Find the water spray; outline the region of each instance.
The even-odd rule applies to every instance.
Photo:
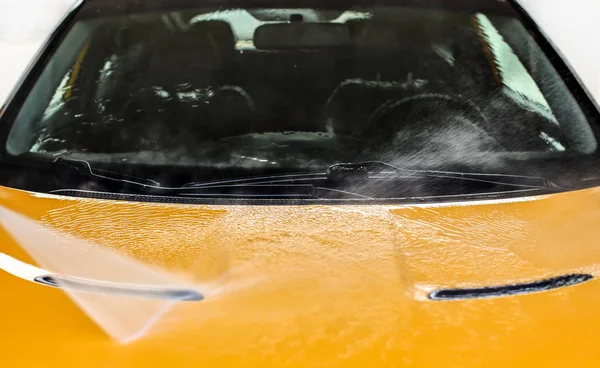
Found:
[[[66,233],[0,205],[0,230],[6,232],[31,258],[34,263],[30,264],[14,258],[0,251],[0,268],[10,274],[33,283],[62,290],[92,321],[114,340],[121,343],[130,343],[146,336],[162,319],[165,314],[174,312],[178,304],[204,300],[208,294],[215,295],[214,285],[205,284],[197,285],[188,281],[185,276],[150,263],[104,245]]]
[[[195,290],[185,288],[159,287],[147,285],[107,282],[98,280],[54,274],[49,271],[27,264],[5,254],[0,252],[0,268],[12,275],[28,281],[52,287],[61,288],[74,291],[141,298],[186,301],[199,301],[204,299],[203,295]]]

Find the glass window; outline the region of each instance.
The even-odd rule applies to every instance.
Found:
[[[11,155],[24,159],[78,160],[109,171],[141,175],[174,185],[272,175],[325,172],[335,163],[366,163],[382,172],[433,171],[551,175],[545,171],[547,164],[577,156],[596,155],[597,142],[592,123],[547,55],[509,5],[493,1],[502,12],[448,7],[403,5],[401,1],[395,6],[351,4],[344,8],[271,8],[167,9],[144,12],[142,8],[89,17],[95,2],[89,2],[55,51],[13,121],[5,146]],[[402,186],[388,185],[376,198],[398,197]],[[451,193],[467,194],[476,190],[463,184]],[[337,190],[349,188],[337,183]],[[364,167],[350,171],[371,170]]]

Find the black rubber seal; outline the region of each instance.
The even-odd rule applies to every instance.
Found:
[[[594,277],[589,274],[571,274],[532,282],[488,287],[472,288],[464,288],[442,289],[431,292],[427,297],[432,300],[457,300],[472,299],[502,297],[539,292],[580,284],[590,280]]]
[[[150,299],[160,299],[182,301],[200,301],[204,299],[203,295],[194,290],[182,288],[167,288],[138,286],[111,284],[84,279],[72,278],[54,275],[37,276],[34,281],[47,286],[77,291],[134,297]]]

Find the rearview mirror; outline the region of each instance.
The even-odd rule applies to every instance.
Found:
[[[276,23],[272,24],[266,24],[257,28],[254,37],[254,43],[257,48],[262,49],[296,49],[311,48],[334,47],[345,47],[351,45],[351,38],[349,29],[345,24],[329,23]]]

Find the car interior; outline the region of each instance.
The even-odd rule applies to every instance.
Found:
[[[304,140],[311,134],[332,140],[343,139],[353,143],[346,149],[357,152],[392,150],[400,152],[444,151],[453,146],[459,136],[489,151],[513,153],[532,152],[595,151],[596,140],[577,105],[567,120],[559,106],[572,98],[558,76],[534,81],[532,65],[547,65],[542,53],[531,47],[517,59],[523,78],[513,90],[505,78],[507,65],[502,65],[502,59],[515,58],[514,34],[494,39],[495,34],[509,25],[512,19],[459,12],[385,7],[334,12],[309,9],[199,11],[195,10],[94,19],[83,23],[78,42],[71,42],[71,63],[56,64],[52,77],[61,85],[45,95],[47,109],[38,112],[39,126],[30,125],[28,150],[43,152],[69,151],[115,153],[173,149],[183,147],[217,147],[217,143],[237,136],[236,144],[245,144],[242,136],[255,141],[257,134],[279,135],[271,143],[293,139]]]

